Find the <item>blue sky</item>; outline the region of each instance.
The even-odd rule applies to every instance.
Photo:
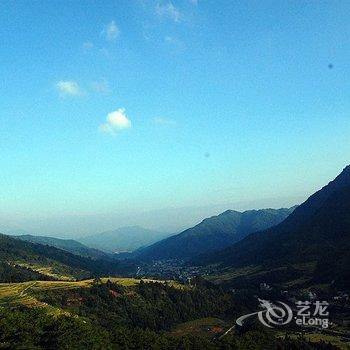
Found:
[[[54,1],[4,1],[0,1],[0,142],[1,188],[0,205],[1,219],[24,225],[42,222],[41,233],[50,218],[112,216],[110,226],[119,224],[119,219],[146,212],[159,213],[152,218],[161,221],[159,209],[179,208],[212,207],[238,206],[243,207],[290,205],[298,198],[304,198],[333,178],[349,162],[350,108],[350,1],[260,1],[182,0]],[[71,229],[67,222],[61,232]],[[183,224],[181,214],[176,220]]]

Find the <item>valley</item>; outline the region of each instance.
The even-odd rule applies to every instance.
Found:
[[[197,225],[171,237],[124,255],[103,251],[73,241],[31,236],[20,237],[0,236],[0,343],[15,349],[25,344],[29,349],[43,346],[64,349],[73,337],[78,349],[88,347],[99,349],[166,349],[254,349],[254,345],[259,349],[350,349],[349,253],[350,211],[350,167],[346,167],[341,174],[298,206],[288,209],[267,209],[244,212],[229,211],[204,220]],[[16,336],[18,329],[10,326],[14,322],[21,322],[21,337]],[[302,304],[312,311],[304,315],[300,314]],[[215,240],[217,249],[208,249]]]

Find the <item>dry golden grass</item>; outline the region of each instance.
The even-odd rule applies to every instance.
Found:
[[[344,350],[350,350],[350,342],[345,340],[342,340],[341,337],[332,335],[316,333],[311,333],[309,334],[305,334],[305,338],[310,341],[313,342],[318,342],[323,341],[327,343],[330,343],[338,347],[339,349]],[[291,336],[293,338],[297,338],[296,334]]]
[[[34,281],[18,283],[0,283],[0,306],[13,305],[19,305],[17,304],[25,305],[29,307],[44,307],[48,306],[47,304],[39,301],[31,294],[35,294],[35,292],[48,290],[73,289],[84,287],[89,288],[93,283],[93,279],[87,279],[89,280],[75,281]],[[141,279],[112,277],[105,277],[101,279],[104,284],[109,280],[114,283],[120,284],[124,286],[132,286],[140,283]],[[182,285],[174,281],[168,281],[169,284],[177,288],[182,288]],[[144,279],[144,283],[157,282],[165,283],[165,281],[161,281],[149,279]]]
[[[59,280],[71,281],[75,281],[75,278],[72,276],[59,274],[53,271],[53,267],[51,266],[42,266],[42,265],[26,263],[17,261],[13,264],[23,267],[27,268],[33,271],[35,271],[43,275]]]
[[[30,307],[34,307],[45,306],[46,304],[39,301],[32,296],[27,292],[35,286],[36,282],[25,282],[23,283],[14,283],[8,284],[0,283],[0,306],[21,304]]]

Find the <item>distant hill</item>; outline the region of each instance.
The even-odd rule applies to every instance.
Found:
[[[30,233],[20,227],[16,226],[8,225],[1,223],[0,224],[0,231],[2,234],[11,235],[9,236],[16,235],[25,235]]]
[[[307,263],[313,263],[316,267],[312,270],[311,275],[314,281],[325,283],[335,282],[339,285],[350,285],[350,167],[348,165],[338,177],[313,195],[301,205],[282,223],[263,232],[256,232],[237,243],[219,252],[201,256],[192,262],[203,265],[212,264],[219,264],[223,267],[263,266],[265,270],[269,270],[289,266],[289,271],[297,277],[298,273],[297,266]]]
[[[72,253],[78,255],[95,259],[109,259],[110,257],[109,255],[99,250],[92,248],[90,248],[75,240],[71,239],[61,239],[52,237],[44,236],[38,236],[28,234],[24,235],[14,236],[16,238],[21,240],[55,247]]]
[[[103,260],[98,260],[75,255],[69,252],[47,245],[42,245],[20,240],[12,237],[0,234],[0,282],[15,282],[36,279],[54,279],[67,278],[76,279],[85,278],[91,276],[115,274],[120,272],[120,266],[118,262],[114,262]]]
[[[206,252],[218,250],[226,247],[242,239],[251,233],[260,230],[279,224],[282,221],[293,211],[295,207],[292,208],[251,210],[243,212],[228,210],[218,215],[206,219],[197,225],[178,234],[170,237],[138,251],[138,258],[145,260],[154,260],[174,258],[188,259]]]
[[[128,226],[109,231],[104,232],[85,237],[79,238],[78,241],[89,247],[99,249],[110,253],[131,252],[141,247],[149,245],[170,235],[169,234],[163,233],[137,226]]]

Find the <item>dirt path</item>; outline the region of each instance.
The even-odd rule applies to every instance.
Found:
[[[19,293],[19,297],[22,297],[26,295],[26,294],[25,292],[29,289],[33,287],[37,282],[36,281],[32,283],[26,287]]]

